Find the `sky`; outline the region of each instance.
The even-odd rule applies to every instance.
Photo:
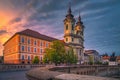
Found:
[[[63,39],[63,35],[64,35],[63,31],[64,27],[63,20],[64,20],[67,13],[68,7],[68,3],[71,2],[71,5],[72,13],[74,16],[77,21],[77,19],[80,11],[80,15],[83,23],[85,27],[84,36],[85,41],[84,44],[85,49],[89,49],[96,50],[101,54],[106,53],[110,54],[113,52],[114,52],[118,55],[120,55],[120,0],[0,0],[0,55],[4,54],[3,53],[3,47],[2,45],[13,35],[17,32],[20,31],[30,28],[29,29],[35,30],[43,34],[60,39]]]

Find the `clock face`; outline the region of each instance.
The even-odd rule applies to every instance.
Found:
[[[80,26],[77,26],[76,29],[78,31],[82,30],[81,29]]]

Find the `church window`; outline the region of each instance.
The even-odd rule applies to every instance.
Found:
[[[66,38],[66,43],[68,40],[68,38]]]
[[[74,38],[72,38],[72,42],[74,42]]]
[[[80,49],[79,55],[81,55],[81,51]]]
[[[81,39],[79,39],[79,44],[81,41]]]
[[[68,23],[66,26],[66,30],[68,30]]]
[[[74,25],[72,23],[72,30],[74,30]]]

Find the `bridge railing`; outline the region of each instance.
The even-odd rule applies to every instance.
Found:
[[[0,64],[0,71],[12,71],[23,70],[27,70],[38,67],[44,67],[46,65],[36,64],[32,65],[34,64],[28,64],[24,65],[20,64]]]

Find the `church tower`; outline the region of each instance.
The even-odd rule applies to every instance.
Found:
[[[73,43],[74,41],[74,33],[75,19],[73,15],[72,16],[71,6],[69,4],[69,8],[65,19],[64,20],[64,39],[65,43]]]
[[[84,27],[82,21],[81,23],[81,18],[79,14],[78,20],[76,24],[74,23],[76,22],[74,16],[72,14],[71,7],[69,4],[69,8],[65,19],[64,20],[64,42],[70,46],[73,47],[74,52],[77,56],[78,58],[78,62],[79,64],[83,63],[84,59],[84,53],[83,52],[84,48],[83,44],[84,46],[83,41],[84,43],[84,36],[83,31],[84,33]]]
[[[84,61],[84,51],[83,53],[84,49],[84,26],[82,20],[81,22],[81,18],[79,14],[78,20],[75,26],[74,32],[75,34],[74,33],[75,37],[74,37],[76,41],[74,42],[79,46],[76,46],[76,51],[78,55],[78,59],[80,63],[83,63]]]

